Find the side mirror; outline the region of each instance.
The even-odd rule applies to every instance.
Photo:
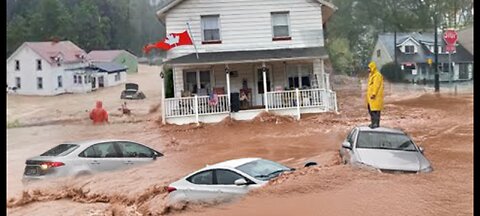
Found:
[[[343,148],[352,149],[351,144],[347,141],[346,141],[342,143],[342,146]]]
[[[164,155],[162,153],[154,151],[153,154],[152,158],[154,159],[152,160],[156,160],[158,156],[159,157],[162,157]]]
[[[234,184],[238,186],[246,185],[247,183],[247,182],[244,178],[240,178],[240,179],[235,180]]]
[[[423,147],[419,147],[419,151],[423,154],[424,152],[424,148]]]

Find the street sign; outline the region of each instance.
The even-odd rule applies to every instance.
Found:
[[[457,47],[453,44],[447,44],[446,47],[446,51],[450,53],[451,53],[455,52],[456,48]]]
[[[427,61],[428,64],[431,65],[432,65],[432,58],[428,58]]]
[[[453,45],[455,44],[458,38],[457,32],[454,30],[446,30],[444,33],[444,39],[448,46],[449,44]]]

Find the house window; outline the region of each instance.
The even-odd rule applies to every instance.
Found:
[[[15,60],[15,70],[18,71],[20,70],[20,61],[19,60]]]
[[[115,76],[115,81],[119,81],[120,79],[120,73],[116,73]]]
[[[63,83],[62,76],[57,76],[57,78],[58,88],[62,88],[63,87]]]
[[[41,59],[37,59],[36,61],[37,65],[37,71],[41,71],[42,69],[42,63]]]
[[[75,75],[73,76],[74,80],[74,84],[75,83],[79,82],[77,80],[77,76]]]
[[[439,63],[439,71],[442,72],[448,73],[449,71],[449,63]],[[451,70],[453,73],[453,67],[454,66],[450,65],[451,66]]]
[[[37,77],[37,89],[43,89],[43,78],[41,77]]]
[[[408,54],[414,54],[415,50],[414,51],[414,46],[413,45],[409,45],[404,47],[405,49],[405,53]]]
[[[81,84],[82,84],[82,76],[78,76],[78,83]]]
[[[184,90],[194,94],[196,94],[202,95],[210,93],[208,91],[210,88],[210,71],[193,71],[189,72],[184,73],[186,76]]]
[[[381,50],[379,48],[377,51],[377,57],[381,57]]]
[[[273,40],[289,40],[291,39],[289,29],[289,12],[272,12],[271,15],[272,22],[273,36]]]
[[[296,65],[288,65],[287,69],[288,87],[288,88],[292,89],[297,88],[310,88],[311,86],[311,82],[310,77],[312,74],[312,69],[310,65],[306,65],[298,64]]]
[[[202,44],[215,43],[221,43],[220,37],[219,16],[220,15],[209,15],[207,16],[201,16],[202,34]]]
[[[15,81],[16,79],[16,88],[19,89],[21,88],[21,78],[20,77],[16,77]]]

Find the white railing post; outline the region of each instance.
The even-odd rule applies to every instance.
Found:
[[[230,108],[230,104],[231,98],[230,100],[231,95],[230,84],[230,75],[228,70],[230,69],[226,68],[225,71],[226,69],[226,75],[227,91],[227,103],[229,108]]]
[[[300,112],[300,101],[299,90],[297,87],[295,90],[296,95],[297,107],[297,120],[300,120],[300,115],[301,117]]]
[[[321,93],[322,97],[322,104],[324,107],[325,111],[328,111],[330,106],[329,101],[329,95],[327,90],[325,89],[323,89]]]
[[[198,107],[198,97],[196,94],[194,97],[194,101],[195,105],[194,103],[195,113],[196,123],[199,124],[199,120]]]

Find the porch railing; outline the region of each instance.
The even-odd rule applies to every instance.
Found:
[[[336,93],[330,90],[320,89],[307,89],[305,90],[297,90],[291,90],[287,91],[267,92],[267,106],[269,110],[274,110],[294,108],[301,107],[299,108],[314,107],[323,107],[327,110],[332,111],[336,111]]]
[[[207,114],[224,113],[230,113],[230,106],[227,95],[223,94],[224,95],[218,95],[217,100],[210,100],[208,96],[200,96],[177,98],[171,98],[165,99],[165,117],[190,116]]]
[[[267,92],[267,110],[297,109],[298,118],[300,118],[301,108],[315,107],[319,107],[327,111],[338,111],[337,105],[336,94],[334,91],[323,89],[311,89],[301,90],[297,89],[295,90],[283,91]],[[222,94],[223,95],[218,95],[216,100],[212,100],[207,96],[200,96],[177,98],[169,98],[164,100],[165,114],[165,118],[174,117],[180,117],[195,116],[197,123],[199,116],[203,115],[229,113],[230,111],[230,104],[228,95]]]

